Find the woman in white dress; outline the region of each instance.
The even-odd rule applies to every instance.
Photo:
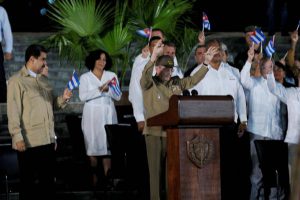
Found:
[[[110,152],[108,149],[106,133],[104,126],[107,124],[117,124],[117,116],[114,103],[114,100],[120,101],[121,96],[121,92],[115,92],[114,88],[112,88],[112,79],[118,85],[118,80],[116,74],[107,70],[111,69],[112,63],[111,59],[105,51],[101,50],[92,51],[86,58],[85,65],[90,71],[85,73],[80,77],[79,96],[81,101],[85,102],[83,110],[82,121],[82,129],[84,137],[86,152],[89,157],[93,175],[93,183],[94,187],[98,183],[97,170],[98,162],[102,162],[105,177],[107,176],[111,166]]]

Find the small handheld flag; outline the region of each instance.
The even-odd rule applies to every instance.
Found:
[[[151,31],[152,33],[151,28],[144,28],[146,29],[138,30],[136,31],[138,35],[139,35],[145,38],[150,38],[151,36]]]
[[[117,80],[115,76],[109,83],[108,86],[109,84],[109,86],[116,95],[119,96],[122,94],[121,90],[119,86],[118,80]]]
[[[71,90],[72,90],[79,86],[80,82],[78,76],[78,75],[75,70],[74,70],[72,75],[67,85],[68,89]]]
[[[256,28],[254,32],[252,32],[250,38],[255,44],[259,44],[259,43],[264,41],[265,40],[265,36],[261,29],[257,28]]]
[[[272,40],[270,40],[268,44],[265,48],[265,52],[267,55],[267,56],[271,58],[273,54],[275,51],[274,45],[274,41]]]
[[[202,18],[203,22],[202,26],[202,30],[203,32],[204,28],[208,30],[210,30],[210,23],[208,19],[208,17],[204,11],[203,13],[203,17]]]

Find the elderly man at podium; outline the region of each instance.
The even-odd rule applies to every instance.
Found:
[[[156,115],[167,111],[169,106],[169,100],[172,95],[181,95],[183,90],[190,89],[200,81],[201,81],[208,71],[207,65],[216,53],[217,49],[213,47],[208,50],[205,56],[205,61],[203,64],[203,68],[192,76],[181,79],[178,77],[171,77],[174,64],[172,57],[165,55],[162,56],[163,46],[162,41],[159,41],[155,46],[149,62],[146,65],[143,71],[141,81],[140,81],[143,94],[145,113],[145,118],[148,119]],[[163,199],[161,191],[162,187],[162,183],[167,181],[160,181],[165,177],[162,172],[164,171],[166,162],[166,134],[161,127],[149,127],[146,125],[143,132],[145,135],[150,177],[150,190],[151,200],[158,200]],[[156,71],[156,75],[152,76],[154,66]]]

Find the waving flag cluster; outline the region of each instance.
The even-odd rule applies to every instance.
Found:
[[[202,20],[203,20],[202,28],[204,31],[204,28],[208,30],[210,30],[210,23],[208,19],[208,17],[204,11],[203,14]]]
[[[250,37],[250,38],[255,44],[259,44],[259,43],[264,41],[265,40],[265,36],[261,29],[257,28],[256,28],[254,32],[253,31]]]
[[[150,38],[151,36],[152,28],[144,28],[146,29],[138,30],[136,31],[138,35],[139,35],[146,38]]]
[[[119,86],[118,80],[117,80],[115,76],[109,83],[108,86],[109,84],[109,86],[116,95],[119,96],[122,94],[121,90]]]
[[[78,76],[78,75],[75,70],[74,70],[72,75],[67,85],[68,89],[71,90],[72,90],[78,87],[80,83]]]

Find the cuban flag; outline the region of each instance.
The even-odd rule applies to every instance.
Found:
[[[116,95],[119,96],[122,94],[121,90],[119,86],[118,80],[117,80],[115,76],[109,83],[108,86],[109,84],[109,86]]]
[[[138,30],[136,31],[138,35],[139,35],[145,38],[150,38],[151,36],[152,29],[150,28],[144,28],[146,29]]]
[[[265,40],[265,36],[261,29],[257,28],[256,28],[254,32],[252,32],[250,38],[255,44],[259,44],[259,43],[264,41]]]
[[[203,14],[202,20],[203,20],[202,28],[204,31],[204,28],[208,30],[210,30],[210,23],[208,19],[208,17],[204,11]]]
[[[72,90],[78,87],[80,83],[78,76],[78,75],[75,70],[74,70],[72,75],[67,85],[68,89],[71,90]]]
[[[265,53],[266,53],[268,57],[272,57],[272,56],[275,51],[274,44],[273,40],[270,40],[268,44],[265,48]]]

